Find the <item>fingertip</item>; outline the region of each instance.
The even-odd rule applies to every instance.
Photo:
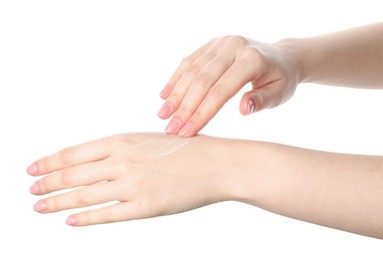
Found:
[[[40,190],[38,183],[39,182],[35,182],[30,188],[30,193],[34,195],[39,195],[41,191]]]
[[[159,96],[163,99],[167,99],[171,92],[172,88],[168,83],[160,93]]]
[[[68,217],[65,223],[70,226],[76,226],[78,225],[78,221],[76,217],[73,215],[72,215]]]
[[[191,123],[189,122],[185,124],[180,130],[178,134],[181,137],[190,137],[196,134],[194,129],[194,125]]]
[[[248,100],[247,109],[247,114],[251,114],[251,113],[255,112],[255,106],[254,102],[250,99]]]
[[[33,176],[38,174],[39,170],[36,162],[33,163],[28,167],[26,171],[27,173],[28,174]]]
[[[253,113],[258,112],[265,109],[269,107],[269,100],[267,96],[263,93],[252,91],[245,93],[241,101],[240,106],[240,111],[242,115],[249,115]]]
[[[163,99],[166,99],[167,98],[169,94],[167,89],[165,88],[160,92],[159,96]]]
[[[171,104],[167,103],[165,103],[160,109],[157,114],[159,118],[163,119],[167,119],[168,118],[172,115],[173,111],[173,108]]]
[[[33,208],[36,212],[41,213],[45,213],[47,210],[47,204],[45,200],[42,200],[38,201],[38,202],[34,204]]]
[[[240,106],[239,109],[241,114],[244,115],[244,116],[249,114],[249,111],[253,110],[252,112],[254,112],[254,109],[255,108],[249,109],[249,107],[254,106],[254,102],[250,99],[249,98],[249,93],[245,93],[247,94],[244,94],[240,102]]]
[[[177,118],[172,118],[168,124],[165,129],[165,132],[168,134],[174,134],[178,133],[181,126],[181,120]]]

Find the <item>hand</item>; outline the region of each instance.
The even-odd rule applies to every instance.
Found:
[[[283,48],[283,44],[268,44],[257,42],[238,36],[228,36],[214,39],[183,60],[160,95],[166,101],[159,111],[158,116],[163,119],[167,119],[173,116],[166,128],[166,132],[186,137],[192,136],[199,132],[230,98],[234,96],[245,84],[251,82],[252,90],[244,94],[240,103],[240,112],[245,115],[267,108],[275,107],[288,100],[293,94],[298,83],[298,72],[296,62],[291,54]]]
[[[111,202],[118,202],[96,210],[85,211],[71,216],[67,219],[67,224],[74,226],[80,226],[153,217],[181,212],[224,200],[232,199],[230,192],[229,184],[234,182],[228,181],[226,171],[229,165],[223,165],[221,161],[227,161],[233,157],[228,150],[229,145],[223,146],[221,141],[217,142],[217,138],[202,136],[187,139],[163,134],[124,134],[110,137],[65,149],[57,153],[34,162],[27,170],[31,176],[45,176],[33,184],[30,190],[34,195],[42,195],[61,190],[78,188],[71,191],[43,199],[34,204],[34,209],[41,213],[49,213]]]

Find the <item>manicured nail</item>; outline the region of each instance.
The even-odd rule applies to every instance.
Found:
[[[33,209],[38,212],[43,213],[47,208],[47,204],[43,199],[42,201],[38,201],[34,206]]]
[[[180,121],[179,119],[175,119],[173,118],[169,123],[166,128],[165,131],[169,134],[171,134],[176,133],[180,125]]]
[[[32,163],[27,169],[27,173],[30,175],[36,175],[38,172],[38,168],[36,164],[34,163]]]
[[[166,118],[171,113],[172,109],[172,108],[171,104],[167,104],[169,103],[165,104],[161,107],[161,108],[158,113],[158,116],[161,118]]]
[[[71,216],[67,218],[66,223],[67,225],[74,226],[77,224],[77,219],[73,216]]]
[[[249,100],[248,103],[248,110],[247,114],[250,114],[254,112],[255,110],[255,106],[253,101],[251,100]]]
[[[40,189],[38,184],[36,181],[30,188],[30,192],[35,195],[38,195],[40,193]]]
[[[189,122],[179,131],[179,135],[182,137],[183,137],[187,136],[194,128],[193,125]]]

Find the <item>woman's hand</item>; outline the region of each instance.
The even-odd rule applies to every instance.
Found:
[[[227,36],[214,39],[183,60],[160,95],[165,101],[158,114],[160,118],[167,119],[173,116],[166,128],[166,132],[186,137],[192,136],[199,132],[230,98],[234,96],[245,84],[251,82],[252,90],[244,94],[240,103],[240,112],[245,115],[267,108],[278,106],[289,99],[293,94],[298,83],[298,76],[297,62],[289,52],[283,48],[283,44],[267,44],[253,41],[240,36]]]
[[[61,190],[76,188],[65,193],[42,199],[33,206],[40,214],[107,203],[103,208],[85,211],[70,216],[67,220],[67,225],[80,226],[152,217],[177,213],[186,211],[217,202],[231,200],[243,202],[286,216],[326,226],[383,239],[382,197],[383,161],[382,157],[329,153],[275,144],[252,141],[223,139],[201,136],[190,138],[180,138],[174,135],[156,134],[126,134],[109,137],[63,150],[57,153],[34,162],[26,171],[32,176],[44,176],[31,187],[31,192],[36,195],[42,195]]]
[[[232,162],[236,162],[230,152],[233,148],[216,138],[201,136],[186,139],[175,136],[162,134],[121,134],[65,149],[57,153],[34,162],[27,170],[31,176],[45,176],[33,184],[30,190],[34,195],[42,195],[61,190],[78,188],[61,194],[42,199],[34,205],[34,209],[41,213],[47,213],[111,202],[117,202],[102,208],[83,212],[70,216],[67,220],[67,225],[80,226],[153,217],[181,212],[224,200],[232,199],[229,186],[236,182],[228,181],[227,169]],[[229,157],[231,162],[223,165],[222,161],[229,161]],[[239,170],[233,167],[234,172]]]

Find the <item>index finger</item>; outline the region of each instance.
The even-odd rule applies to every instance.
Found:
[[[184,126],[180,130],[178,134],[183,137],[190,137],[196,134],[210,121],[229,99],[233,96],[246,84],[251,81],[254,69],[244,62],[237,61],[217,80],[195,112]]]
[[[98,161],[107,158],[111,153],[111,147],[108,143],[107,138],[101,139],[74,146],[66,148],[60,151],[49,156],[44,157],[32,163],[27,169],[27,173],[30,175],[37,176],[47,174],[68,167],[88,162]]]
[[[206,51],[213,46],[211,46],[214,39],[199,48],[191,54],[183,59],[176,70],[171,77],[165,87],[160,93],[160,97],[164,99],[167,99],[177,84],[177,83],[181,78],[185,71],[189,68],[191,64],[206,52]]]

